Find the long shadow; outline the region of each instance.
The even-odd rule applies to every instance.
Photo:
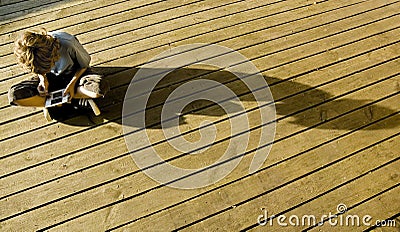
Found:
[[[264,77],[270,87],[275,103],[277,117],[288,116],[289,122],[304,127],[309,127],[327,120],[356,108],[363,107],[343,117],[339,117],[331,122],[321,124],[318,129],[328,129],[351,130],[362,126],[382,116],[394,113],[394,110],[375,104],[368,104],[373,101],[369,99],[352,99],[344,97],[337,100],[330,100],[333,96],[329,93],[316,88],[293,81],[285,81],[272,77]],[[162,107],[170,94],[178,87],[193,80],[200,79],[205,79],[217,81],[228,87],[239,97],[240,101],[255,101],[254,97],[245,84],[230,72],[203,68],[186,68],[175,70],[164,77],[153,89],[147,103],[145,124],[147,129],[161,129],[161,115]],[[76,126],[93,126],[110,120],[122,124],[122,108],[125,95],[129,84],[137,71],[135,68],[123,67],[100,67],[95,70],[105,75],[111,86],[111,90],[104,99],[95,99],[102,112],[101,116],[94,116],[91,112],[79,110],[75,111],[68,107],[60,109],[52,117],[63,123]],[[190,114],[219,117],[227,114],[218,104],[204,100],[196,100],[187,105],[182,112],[176,112],[179,117],[179,124],[186,124],[185,115]],[[373,130],[396,127],[400,124],[397,117],[385,124],[364,128],[368,130]],[[238,104],[230,100],[228,104]],[[136,127],[143,127],[140,125],[128,125]]]

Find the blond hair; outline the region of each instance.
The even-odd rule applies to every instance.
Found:
[[[59,41],[55,38],[48,34],[46,30],[43,28],[37,31],[33,30],[29,30],[25,31],[16,39],[14,49],[14,53],[17,57],[18,63],[22,65],[26,69],[36,74],[44,74],[50,72],[51,68],[60,56],[58,51],[60,47]]]

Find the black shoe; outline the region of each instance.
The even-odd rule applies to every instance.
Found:
[[[85,98],[80,99],[73,99],[71,103],[74,107],[76,107],[80,109],[90,110],[91,111],[97,116],[101,114],[101,112],[97,105],[96,104],[93,100],[94,99],[87,98]]]

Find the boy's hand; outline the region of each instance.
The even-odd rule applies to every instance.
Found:
[[[70,95],[70,99],[74,97],[76,93],[75,92],[75,87],[76,83],[84,72],[85,72],[87,68],[82,68],[77,71],[74,76],[70,82],[67,86],[64,92],[64,96]]]
[[[64,91],[64,96],[67,96],[69,93],[69,97],[72,98],[75,94],[75,82],[73,81],[71,81],[67,86]]]
[[[40,96],[44,96],[48,95],[48,88],[49,84],[47,80],[48,79],[43,76],[42,77],[41,75],[39,84],[37,88],[37,89],[39,93]]]

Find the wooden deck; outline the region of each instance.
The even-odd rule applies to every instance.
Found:
[[[209,231],[265,230],[270,231],[359,231],[373,229],[380,231],[400,231],[400,225],[400,132],[399,97],[400,87],[400,0],[292,0],[217,1],[207,0],[133,1],[55,0],[37,1],[2,0],[0,7],[0,50],[1,54],[0,119],[0,231],[32,231],[36,230],[65,231],[168,231],[172,230]],[[232,173],[214,185],[194,190],[175,189],[154,181],[136,166],[126,147],[121,122],[122,105],[127,87],[136,71],[151,58],[174,47],[194,43],[218,44],[238,51],[252,61],[265,77],[275,100],[277,125],[274,145],[263,167],[255,173],[249,175],[248,168],[257,146],[260,133],[260,112],[251,92],[229,73],[206,67],[187,67],[173,73],[161,81],[153,91],[147,107],[146,130],[155,147],[176,165],[191,168],[213,163],[226,148],[231,138],[228,116],[215,104],[203,100],[190,104],[182,115],[181,131],[186,133],[185,138],[194,141],[199,138],[198,126],[204,120],[215,122],[218,137],[212,147],[199,156],[183,155],[169,146],[160,126],[161,107],[173,89],[194,79],[212,79],[223,83],[237,94],[248,112],[251,138],[242,161]],[[17,33],[31,27],[46,27],[49,31],[61,30],[74,34],[92,55],[92,66],[106,73],[112,87],[111,92],[99,102],[103,112],[101,117],[77,116],[61,122],[46,122],[40,109],[8,106],[7,91],[10,85],[30,76],[16,64],[12,51],[13,41]],[[303,225],[279,226],[277,219],[269,220],[264,227],[256,222],[260,214],[295,216],[315,215],[318,220],[323,214],[336,213],[338,204],[346,204],[347,210],[341,217],[371,215],[370,226],[331,226],[328,221],[321,226]],[[376,220],[386,220],[394,225],[378,228],[372,226]]]

